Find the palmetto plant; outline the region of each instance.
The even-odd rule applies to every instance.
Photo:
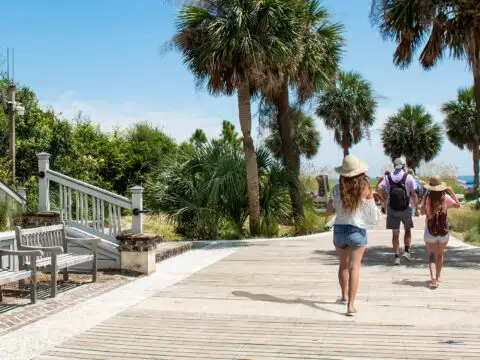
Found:
[[[420,64],[426,69],[432,68],[442,60],[446,52],[455,59],[466,60],[472,70],[474,81],[474,89],[477,112],[480,112],[480,10],[478,0],[372,0],[372,8],[371,15],[373,23],[377,25],[381,33],[385,38],[394,40],[397,45],[393,58],[395,65],[404,68],[411,64],[415,51],[423,47],[419,57]],[[480,124],[480,117],[477,117],[477,124]]]
[[[467,148],[472,151],[473,157],[474,183],[476,190],[479,186],[479,157],[480,135],[480,128],[477,121],[477,113],[475,105],[474,88],[470,88],[458,89],[457,100],[446,103],[442,106],[442,111],[445,115],[445,124],[447,136],[450,141],[461,149]]]
[[[309,159],[310,159],[316,155],[320,146],[321,136],[315,125],[315,119],[296,108],[290,107],[288,116],[292,118],[295,126],[295,133],[294,144],[296,153]],[[274,155],[277,158],[282,159],[282,153],[281,140],[277,122],[274,119],[269,122],[270,133],[265,141],[266,145]],[[297,169],[298,172],[301,169]]]
[[[365,136],[369,137],[369,128],[375,123],[375,113],[377,105],[371,85],[367,80],[363,79],[360,74],[353,72],[341,72],[333,87],[329,88],[319,96],[316,114],[323,120],[326,127],[334,131],[334,136],[335,140],[342,148],[345,156],[349,154],[349,149],[354,145],[360,142]]]
[[[381,136],[385,154],[394,159],[405,155],[408,167],[416,169],[422,160],[427,162],[436,157],[440,150],[442,145],[442,127],[435,123],[431,115],[420,105],[409,105],[407,104],[394,115],[389,117],[383,128]]]
[[[245,222],[248,216],[248,187],[244,155],[233,147],[213,142],[197,146],[183,156],[164,164],[154,172],[148,183],[145,200],[152,210],[164,212],[182,234],[193,239],[217,239],[221,224],[226,223],[238,237],[243,235]],[[257,153],[260,191],[260,209],[261,217],[259,227],[262,234],[273,235],[278,228],[278,223],[283,220],[290,210],[288,202],[288,187],[289,175],[287,171],[279,162],[274,160],[266,149],[259,149]]]
[[[210,93],[231,95],[236,92],[238,100],[239,119],[242,132],[248,182],[248,190],[250,225],[251,232],[255,234],[259,230],[260,210],[257,162],[251,131],[251,117],[250,98],[252,93],[259,90],[268,91],[283,81],[284,74],[279,69],[295,57],[297,47],[294,40],[298,37],[298,21],[295,15],[295,1],[271,0],[211,0],[196,2],[182,7],[177,18],[177,32],[172,41],[175,46],[182,54],[185,63],[197,79],[200,84],[205,84]]]

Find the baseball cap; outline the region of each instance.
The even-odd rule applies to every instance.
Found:
[[[405,160],[402,158],[398,158],[394,160],[394,168],[398,170],[398,169],[402,169],[405,165]]]

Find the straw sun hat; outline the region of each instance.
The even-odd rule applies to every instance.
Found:
[[[342,166],[335,168],[336,172],[340,174],[341,176],[346,177],[354,177],[367,172],[369,167],[363,162],[358,159],[352,155],[348,155],[343,158]]]
[[[448,187],[446,183],[441,181],[441,177],[439,175],[435,175],[431,177],[428,184],[424,185],[424,187],[428,189],[430,191],[444,191],[448,189]]]

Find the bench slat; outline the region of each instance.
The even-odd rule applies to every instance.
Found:
[[[31,276],[31,271],[29,270],[11,271],[7,269],[1,268],[0,269],[0,285],[3,285],[12,282],[28,278]]]

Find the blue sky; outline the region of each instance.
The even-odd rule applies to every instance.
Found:
[[[16,80],[31,87],[38,95],[42,104],[49,104],[70,119],[81,109],[106,130],[144,120],[152,122],[179,141],[186,139],[197,128],[202,128],[211,136],[219,133],[222,119],[227,119],[238,125],[236,98],[210,96],[207,92],[196,89],[193,77],[184,67],[180,55],[173,52],[162,54],[161,47],[173,35],[175,14],[178,8],[167,4],[162,0],[67,0],[2,0],[2,13],[7,14],[0,23],[0,44],[4,52],[7,47],[15,47],[15,74]],[[439,123],[444,121],[439,109],[442,103],[455,98],[457,88],[472,85],[471,75],[465,63],[446,60],[433,70],[425,73],[416,62],[407,70],[399,70],[392,65],[393,43],[383,40],[369,22],[370,0],[324,0],[323,4],[330,10],[333,20],[344,23],[347,46],[342,66],[346,70],[356,70],[373,83],[374,90],[379,96],[379,109],[371,140],[354,147],[352,152],[368,162],[373,172],[378,172],[388,164],[379,141],[379,130],[386,118],[405,103],[419,103],[425,105]],[[341,161],[342,153],[334,143],[332,134],[323,128],[319,119],[318,124],[323,140],[318,156],[304,167],[308,170],[334,166]],[[445,140],[442,152],[433,162],[458,165],[458,174],[472,174],[471,153],[459,151]]]

